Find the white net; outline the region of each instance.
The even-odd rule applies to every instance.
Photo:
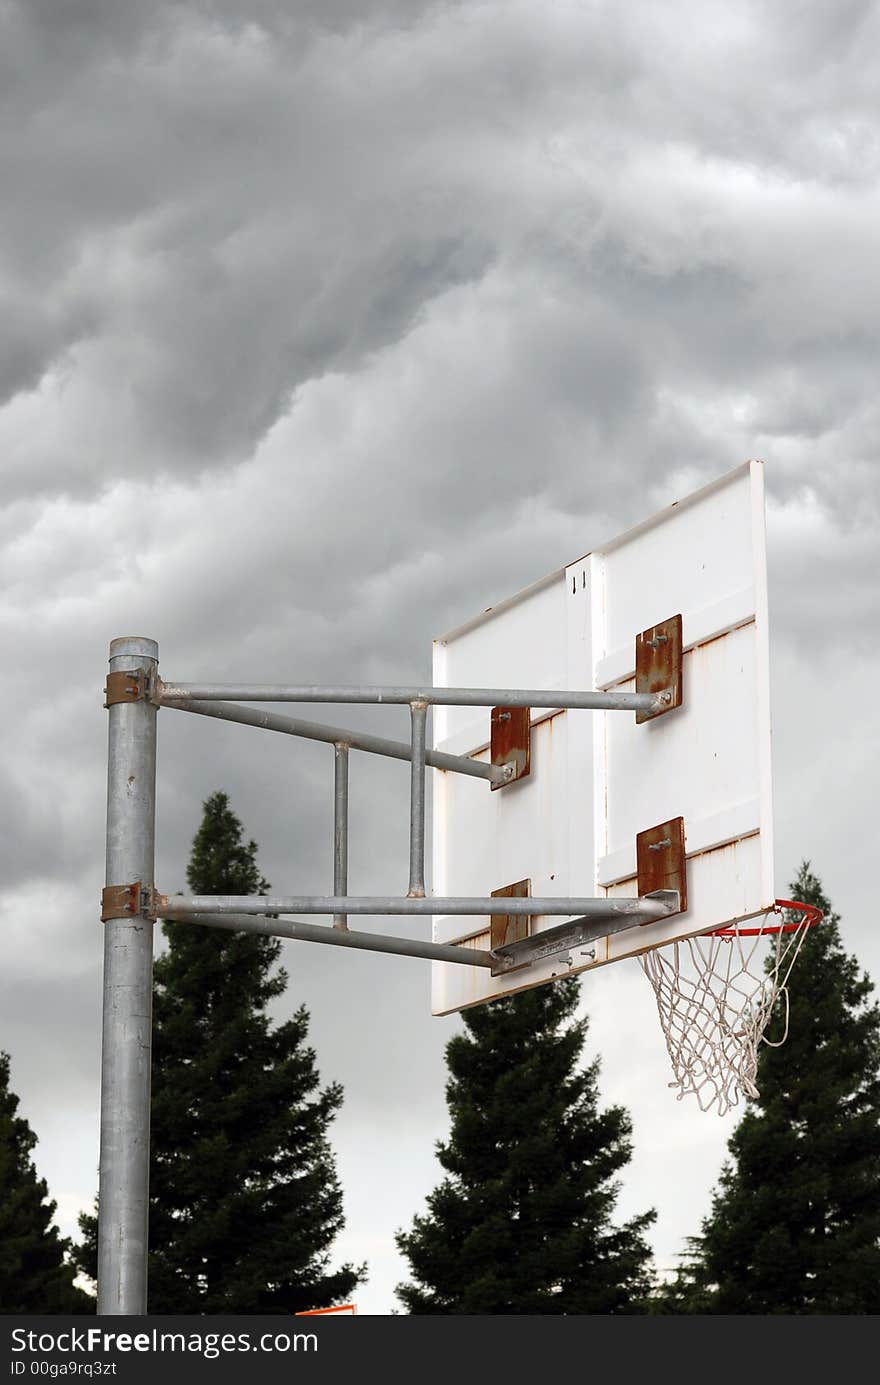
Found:
[[[781,1046],[788,1033],[788,978],[808,929],[822,917],[816,910],[795,905],[783,907],[781,901],[762,919],[750,920],[751,927],[700,936],[654,949],[638,958],[652,986],[674,1076],[670,1087],[677,1090],[678,1100],[692,1093],[703,1111],[715,1107],[721,1116],[738,1103],[741,1094],[757,1097],[756,1079],[759,1045]],[[765,1033],[777,1002],[781,1001],[778,1034],[771,1038]]]

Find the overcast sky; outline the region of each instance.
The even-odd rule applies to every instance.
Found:
[[[807,856],[843,915],[845,944],[879,977],[880,951],[871,886],[878,761],[878,404],[879,12],[869,0],[642,2],[349,0],[6,0],[0,7],[0,221],[3,702],[0,1035],[66,1233],[95,1195],[106,740],[102,693],[109,639],[132,633],[157,638],[164,677],[182,681],[429,682],[434,636],[751,456],[767,462],[778,894]],[[440,1176],[432,1145],[447,1132],[443,1048],[460,1021],[429,1018],[429,963],[285,944],[289,1007],[305,1001],[322,1076],[346,1087],[334,1136],[349,1221],[335,1256],[370,1262],[359,1310],[387,1314],[405,1269],[392,1244]],[[277,892],[324,892],[329,884],[332,750],[161,712],[157,882],[179,890],[204,797],[226,788]],[[634,1118],[636,1151],[618,1203],[621,1217],[657,1206],[657,1264],[670,1266],[705,1212],[732,1124],[672,1099],[652,996],[636,964],[594,972],[583,988],[592,1024],[587,1057],[602,1053],[602,1100],[624,1102]],[[351,889],[395,892],[406,878],[406,766],[354,766]],[[406,720],[385,709],[360,719],[397,735]]]

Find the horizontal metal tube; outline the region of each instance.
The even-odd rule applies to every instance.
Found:
[[[160,700],[161,705],[184,711],[332,744],[344,744],[353,749],[407,761],[411,761],[412,749],[409,743],[378,736],[370,733],[339,728],[241,706],[231,702],[198,700],[190,698],[170,699],[165,690]],[[509,776],[507,769],[466,757],[428,750],[424,761],[432,767],[500,783],[506,782]]]
[[[650,898],[633,898],[481,897],[441,897],[413,898],[394,896],[289,897],[237,896],[163,896],[158,899],[157,912],[162,918],[187,917],[199,913],[216,915],[233,913],[252,914],[278,914],[301,913],[309,914],[466,915],[477,916],[494,914],[603,916],[634,915],[647,920],[664,918],[673,911],[667,902]]]
[[[513,690],[508,689],[356,686],[181,684],[162,683],[159,699],[162,703],[179,703],[182,699],[286,702],[322,702],[376,704],[406,704],[421,700],[431,705],[456,706],[492,706],[641,711],[655,711],[669,704],[663,693],[628,693],[593,691],[547,690]]]
[[[391,936],[336,929],[320,925],[275,919],[265,920],[246,914],[186,914],[184,921],[205,926],[235,931],[241,930],[271,936],[421,958],[487,968],[491,968],[495,960],[488,951],[447,944],[437,944]]]

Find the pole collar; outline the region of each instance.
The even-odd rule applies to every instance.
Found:
[[[153,885],[137,881],[130,884],[108,886],[103,889],[101,900],[101,922],[128,917],[139,917],[149,920],[155,920],[157,895]]]
[[[153,676],[151,671],[142,669],[127,670],[110,672],[107,676],[104,707],[108,708],[116,704],[151,700],[153,691]]]

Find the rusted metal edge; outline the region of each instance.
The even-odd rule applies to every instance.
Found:
[[[688,907],[685,827],[684,818],[679,816],[638,833],[636,839],[638,894],[644,896],[659,891],[677,891],[679,896],[679,912],[686,912]]]
[[[103,889],[101,900],[101,922],[130,916],[153,920],[157,917],[156,906],[158,897],[154,885],[137,881],[130,884],[108,886]]]
[[[490,950],[494,953],[498,947],[521,941],[529,936],[532,924],[532,916],[503,913],[490,915]],[[492,891],[492,898],[528,898],[531,892],[531,881],[527,878]]]
[[[682,705],[683,695],[683,647],[681,614],[677,614],[636,635],[636,693],[653,694],[658,698],[658,706],[652,710],[636,711],[636,722],[640,725]]]
[[[498,768],[506,768],[509,777],[504,783],[491,782],[492,791],[505,787],[530,774],[531,711],[530,707],[509,708],[501,706],[491,708],[490,721],[490,756],[492,765]]]
[[[124,670],[108,673],[104,690],[105,696],[104,708],[122,703],[152,700],[153,696],[152,678],[147,670],[140,669]]]

